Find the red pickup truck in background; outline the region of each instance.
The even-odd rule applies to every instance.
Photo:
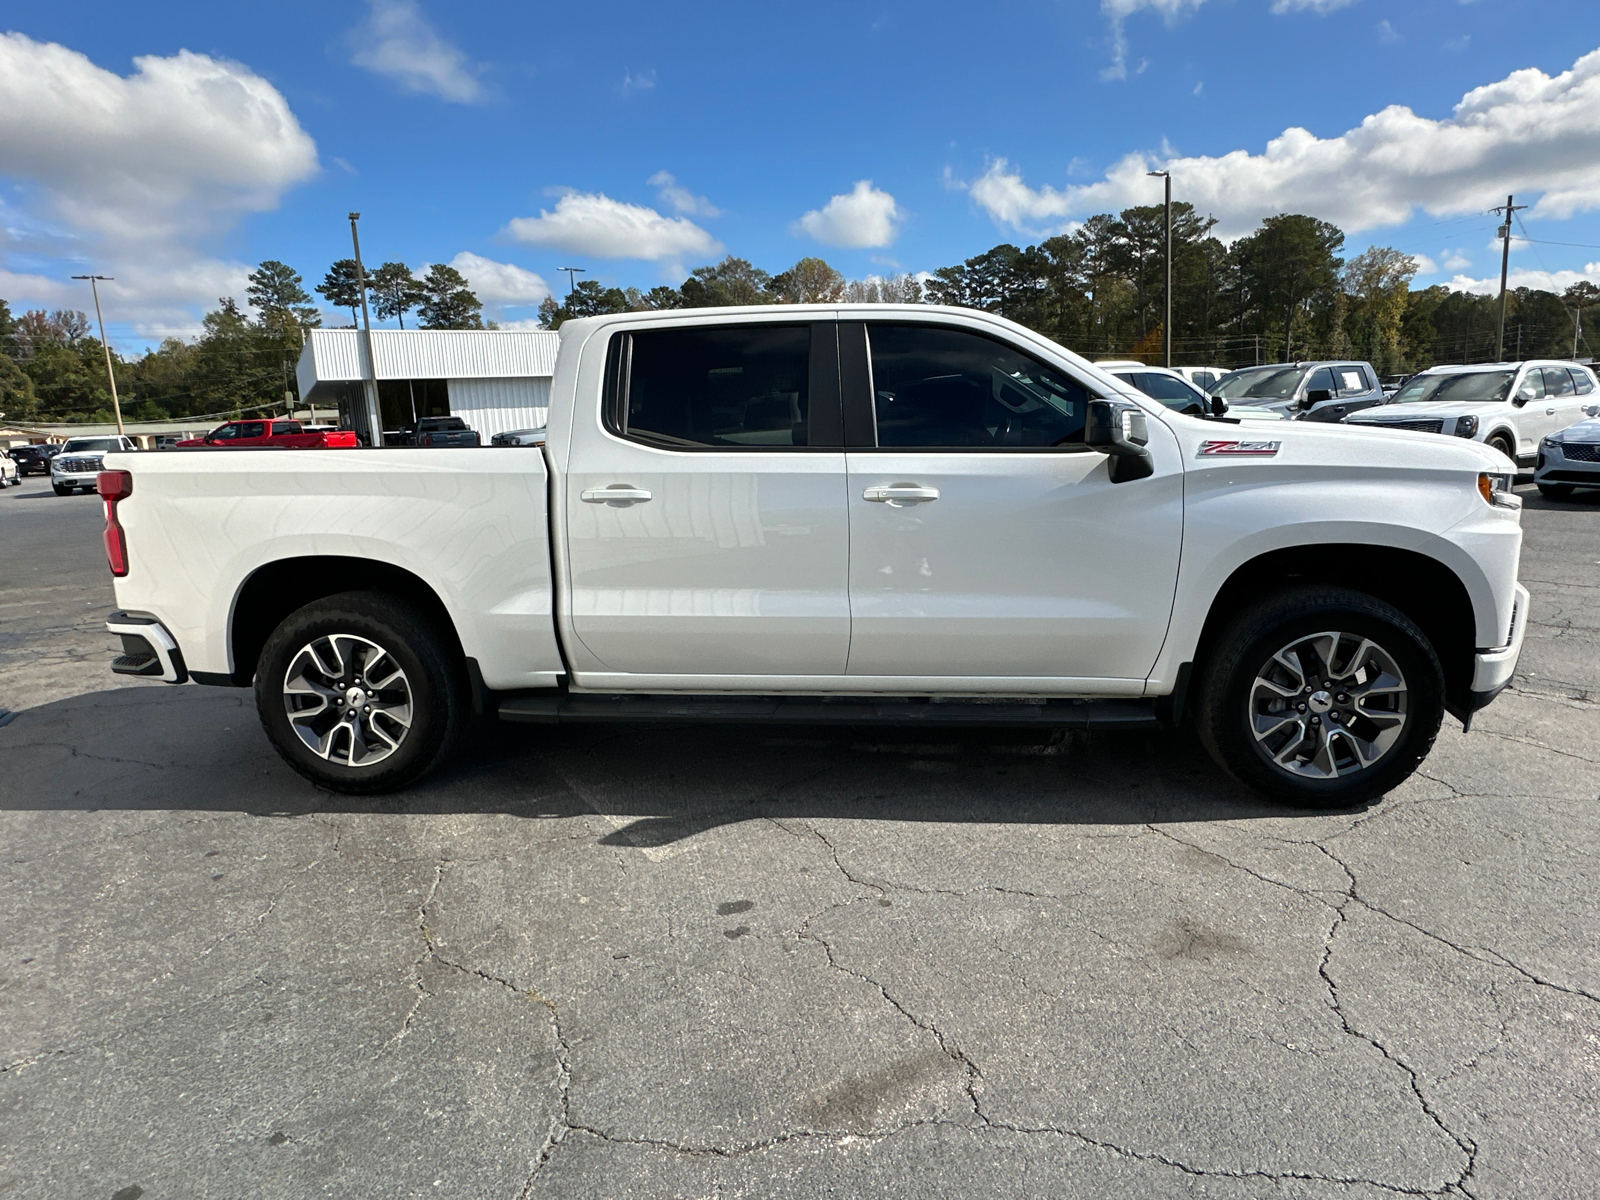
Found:
[[[299,421],[285,419],[230,421],[202,437],[178,441],[174,448],[211,447],[215,446],[241,448],[277,447],[300,448],[350,448],[358,445],[355,432],[339,430],[306,430]]]

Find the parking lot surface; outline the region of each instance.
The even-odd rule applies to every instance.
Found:
[[[1526,490],[1524,577],[1535,602],[1518,682],[1464,734],[1451,719],[1422,773],[1381,802],[1356,812],[1310,814],[1268,807],[1226,780],[1184,736],[672,727],[489,730],[458,763],[402,795],[361,801],[319,791],[286,769],[264,741],[249,692],[113,678],[102,615],[114,606],[94,497],[57,498],[36,478],[0,499],[0,706],[17,714],[0,732],[0,1196],[11,1197],[919,1197],[1578,1197],[1600,1192],[1600,497],[1553,504]]]

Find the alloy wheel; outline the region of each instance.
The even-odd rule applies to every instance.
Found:
[[[1248,719],[1257,747],[1275,767],[1301,778],[1332,779],[1356,774],[1373,768],[1398,742],[1407,722],[1407,684],[1393,656],[1370,638],[1346,632],[1329,631],[1300,637],[1271,656],[1256,675],[1249,692]]]
[[[387,649],[366,638],[348,634],[322,636],[302,647],[292,658],[283,683],[283,697],[291,728],[308,749],[331,763],[351,767],[364,767],[378,764],[398,750],[412,728],[413,700],[411,685],[400,663]]]

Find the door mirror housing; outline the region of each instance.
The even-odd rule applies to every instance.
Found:
[[[1085,445],[1109,455],[1110,460],[1110,477],[1113,484],[1149,477],[1154,472],[1153,459],[1148,448],[1148,423],[1144,411],[1132,403],[1103,400],[1091,400],[1088,405],[1084,434]]]
[[[1319,404],[1332,399],[1333,395],[1332,391],[1327,389],[1314,389],[1307,391],[1301,403],[1301,408],[1308,410]]]

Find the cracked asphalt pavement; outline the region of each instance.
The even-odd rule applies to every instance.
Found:
[[[361,801],[320,792],[283,767],[260,733],[249,692],[114,679],[100,619],[112,606],[94,498],[58,499],[37,479],[0,499],[0,706],[16,713],[0,730],[0,1194],[8,1197],[814,1197],[1590,1197],[1600,1189],[1600,497],[1553,505],[1525,492],[1531,630],[1516,684],[1465,734],[1450,720],[1422,774],[1370,808],[1329,815],[1275,809],[1240,791],[1182,736],[675,727],[487,731],[459,763],[401,796]]]

